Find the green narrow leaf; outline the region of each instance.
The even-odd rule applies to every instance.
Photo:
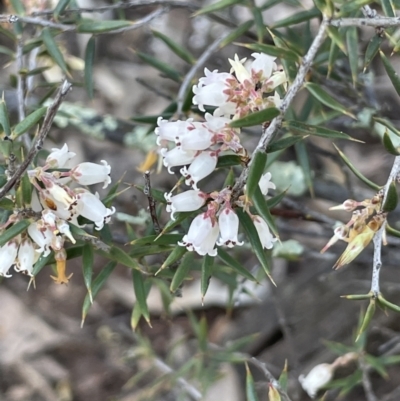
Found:
[[[280,20],[270,27],[274,29],[278,28],[290,26],[304,22],[321,16],[321,12],[316,8],[314,7],[311,9],[306,11],[298,12],[297,12],[291,16]]]
[[[36,277],[36,276],[43,268],[44,267],[49,264],[52,259],[54,262],[54,253],[52,250],[51,253],[44,257],[43,254],[39,257],[38,261],[35,263],[33,268],[32,273],[33,278]]]
[[[229,125],[233,128],[237,128],[248,127],[262,124],[266,122],[271,120],[279,115],[281,113],[277,108],[272,107],[250,114],[242,118],[232,121]]]
[[[284,391],[287,391],[288,383],[288,365],[287,360],[285,360],[285,364],[281,374],[278,380],[279,383],[281,387]]]
[[[365,52],[364,62],[364,66],[363,70],[365,73],[365,71],[368,67],[378,52],[381,44],[385,38],[378,35],[375,35],[370,41]]]
[[[368,186],[373,189],[373,190],[378,191],[382,188],[381,187],[371,181],[358,171],[350,161],[338,147],[334,144],[333,144],[339,155],[344,162],[357,177]]]
[[[373,120],[378,123],[383,125],[396,135],[400,137],[400,132],[390,121],[383,118],[377,117],[373,117]]]
[[[221,248],[218,248],[218,257],[228,266],[232,268],[235,272],[251,281],[258,282],[256,278],[236,259],[229,255],[226,251]]]
[[[311,197],[314,197],[314,193],[312,175],[311,167],[309,162],[309,158],[306,146],[304,142],[298,142],[298,143],[294,145],[298,162],[303,172],[306,184],[309,190]]]
[[[347,16],[347,14],[352,12],[354,11],[358,11],[362,6],[367,5],[371,3],[371,0],[354,0],[350,1],[346,1],[341,4],[340,9],[340,16]]]
[[[44,28],[41,33],[41,37],[43,41],[44,46],[45,46],[47,51],[50,56],[66,75],[70,75],[68,71],[68,69],[63,56],[53,37],[49,28]]]
[[[339,29],[337,27],[329,26],[327,30],[328,35],[331,39],[347,57],[347,50],[344,42],[344,38],[342,34],[340,32],[339,34]]]
[[[93,99],[94,91],[93,68],[94,61],[95,57],[95,51],[96,45],[95,38],[93,35],[89,40],[86,47],[85,56],[84,80],[87,93],[90,99]]]
[[[341,131],[338,131],[326,128],[322,126],[306,124],[298,121],[290,120],[285,122],[281,125],[289,130],[292,130],[301,133],[323,137],[333,139],[343,139],[350,140],[358,142],[362,142]]]
[[[17,223],[16,223],[12,226],[3,232],[0,236],[0,246],[2,246],[19,234],[26,230],[26,228],[30,225],[30,221],[28,220],[22,220]]]
[[[385,212],[390,212],[396,209],[398,202],[398,195],[395,181],[394,182],[393,180],[389,186],[387,194],[386,199],[381,209]]]
[[[376,299],[371,297],[369,305],[365,314],[360,328],[355,341],[356,343],[360,337],[367,329],[374,315],[376,308]]]
[[[136,330],[138,324],[140,320],[141,316],[143,316],[141,308],[139,302],[136,302],[132,310],[130,323],[133,330]],[[148,280],[144,282],[144,288],[145,298],[147,299],[149,293],[151,288],[152,284],[150,280]],[[148,323],[150,327],[152,327],[151,326],[148,320]]]
[[[166,268],[170,266],[181,259],[188,251],[187,251],[186,247],[182,246],[176,246],[173,251],[169,254],[167,258],[160,268],[160,270],[159,271]]]
[[[63,13],[68,6],[71,0],[59,0],[54,10],[54,11],[53,15],[55,20],[58,20],[59,16]]]
[[[10,0],[12,7],[15,11],[15,13],[21,16],[25,15],[25,8],[22,1],[20,0]]]
[[[286,194],[287,190],[286,190],[282,192],[282,193],[271,198],[266,201],[266,205],[268,209],[271,209],[279,204]]]
[[[219,47],[222,48],[226,46],[242,36],[244,34],[253,26],[254,22],[254,20],[249,20],[238,26],[238,28],[234,29],[221,43]]]
[[[193,266],[193,258],[194,260],[193,252],[188,252],[183,256],[182,260],[175,273],[172,280],[170,287],[170,291],[173,293],[176,291],[187,277],[189,272]]]
[[[135,50],[135,54],[144,62],[150,65],[158,70],[162,73],[167,77],[179,83],[179,81],[180,83],[182,78],[180,73],[175,69],[168,64],[163,62],[156,58],[145,53],[140,52]]]
[[[270,270],[269,262],[267,258],[256,229],[252,220],[249,215],[241,210],[237,210],[237,214],[240,222],[245,231],[254,251],[254,252],[265,272],[274,285],[275,284],[270,274]]]
[[[309,135],[303,136],[305,137],[301,136],[297,135],[297,136],[290,135],[273,142],[269,145],[268,146],[266,151],[267,153],[271,153],[282,150],[286,149],[292,146],[296,143],[302,140],[308,136]]]
[[[267,202],[259,187],[257,187],[254,192],[253,196],[251,199],[255,208],[260,216],[266,221],[271,230],[275,236],[279,238],[279,234],[273,218],[267,205]]]
[[[386,300],[382,295],[383,294],[379,294],[377,300],[378,298],[378,301],[379,305],[385,308],[388,308],[396,312],[400,312],[400,307]]]
[[[0,209],[9,210],[13,210],[15,209],[15,205],[13,201],[10,199],[6,198],[2,198],[1,200],[0,198]]]
[[[308,82],[304,85],[310,93],[318,100],[325,105],[333,109],[341,112],[346,115],[350,116],[351,118],[356,119],[356,117],[352,113],[348,111],[346,107],[341,104],[330,95],[323,89],[322,89],[320,85],[314,83]]]
[[[247,363],[245,363],[246,369],[246,401],[258,401],[257,393],[256,393],[254,380],[251,373]]]
[[[13,140],[17,139],[20,135],[24,134],[37,124],[39,123],[39,122],[45,114],[47,110],[47,107],[43,107],[36,110],[27,116],[24,120],[20,122],[14,127],[13,132],[11,136],[12,141]]]
[[[82,268],[84,283],[88,291],[89,298],[91,303],[93,303],[92,284],[93,267],[94,261],[94,256],[93,247],[91,243],[87,243],[83,246],[82,261]]]
[[[9,116],[6,104],[3,98],[0,102],[0,125],[1,125],[4,132],[7,137],[10,137],[11,133],[10,123],[9,120]]]
[[[358,32],[356,27],[349,27],[346,32],[346,38],[348,54],[349,62],[352,77],[352,81],[354,88],[358,78],[358,62],[359,58],[358,51]]]
[[[177,56],[188,63],[193,65],[196,61],[195,57],[185,48],[176,42],[166,35],[158,31],[154,30],[152,30],[153,35],[158,38],[162,40],[167,46],[170,50],[174,52]]]
[[[104,285],[117,264],[117,261],[109,261],[106,265],[97,276],[93,281],[92,287],[92,298],[94,299],[100,290]],[[83,304],[82,309],[82,314],[81,327],[82,327],[86,318],[88,312],[92,304],[92,300],[90,299],[89,294],[86,294]]]
[[[236,166],[242,164],[242,159],[240,156],[234,155],[222,155],[224,156],[219,156],[218,159],[216,168],[223,168]]]
[[[253,15],[257,34],[258,42],[261,43],[263,42],[263,38],[266,31],[265,25],[263,20],[263,16],[261,11],[260,8],[256,7],[251,7],[251,11]]]
[[[145,318],[146,322],[150,325],[150,316],[147,304],[147,297],[148,293],[145,289],[145,281],[142,273],[136,270],[132,270],[132,277],[135,295],[138,304],[141,312],[141,315]]]
[[[246,184],[246,192],[249,198],[252,198],[256,189],[258,188],[259,182],[264,171],[266,165],[267,159],[267,154],[262,150],[256,151],[254,155],[249,169],[249,173],[248,178]]]
[[[104,21],[89,19],[81,19],[77,26],[77,32],[82,33],[89,33],[96,34],[108,32],[128,27],[132,25],[132,22],[125,20],[108,20]]]
[[[221,0],[206,6],[200,9],[193,14],[193,16],[197,16],[206,14],[221,10],[241,2],[243,0]]]
[[[245,44],[243,43],[237,43],[237,45],[244,47],[257,52],[268,54],[268,55],[278,57],[278,58],[295,62],[298,62],[300,59],[299,55],[293,51],[286,48],[277,46],[258,43]]]
[[[387,130],[385,130],[385,132],[382,139],[383,139],[383,144],[386,150],[391,154],[396,156],[400,155],[399,149],[394,146],[389,135]]]
[[[329,53],[328,66],[328,70],[327,75],[328,79],[331,75],[331,74],[335,67],[340,51],[334,41],[331,41]]]
[[[157,121],[160,116],[164,119],[168,120],[175,114],[172,112],[168,113],[164,113],[159,115],[137,116],[134,116],[130,118],[132,121],[143,124],[149,124],[156,125]]]
[[[33,187],[29,179],[29,177],[27,173],[25,173],[22,177],[20,186],[21,190],[22,196],[23,205],[26,207],[30,207],[31,206],[32,194]]]
[[[152,235],[136,239],[130,242],[131,245],[137,245],[135,246],[142,245],[150,244],[165,245],[176,245],[178,241],[182,240],[182,234],[164,234],[160,236],[158,235]]]
[[[214,261],[214,257],[208,256],[210,255],[205,255],[202,265],[201,270],[201,294],[203,299],[207,291],[212,274],[213,265]]]
[[[385,69],[391,81],[393,86],[400,97],[400,79],[398,74],[389,61],[382,51],[380,51],[380,56],[382,60]]]
[[[392,4],[391,0],[381,0],[382,8],[384,12],[385,16],[390,17],[395,17],[395,11]]]
[[[110,259],[118,262],[125,266],[129,267],[133,269],[140,270],[140,268],[137,262],[131,256],[121,249],[115,246],[112,246],[109,253],[108,253],[101,251],[96,251],[101,254],[102,254]]]

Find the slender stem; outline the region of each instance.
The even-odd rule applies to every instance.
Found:
[[[335,19],[330,21],[329,25],[337,27],[345,27],[354,26],[359,27],[368,26],[377,28],[380,27],[387,27],[400,26],[400,17],[380,17],[372,18],[366,17],[368,18],[345,18]]]
[[[265,152],[266,149],[269,143],[281,125],[285,114],[299,90],[300,90],[305,80],[306,75],[311,67],[318,50],[322,44],[325,38],[325,32],[329,22],[328,18],[325,15],[318,32],[306,55],[304,56],[303,61],[299,68],[297,75],[281,103],[280,110],[280,115],[276,117],[262,134],[257,146],[253,153],[253,156],[258,152]],[[232,197],[235,201],[239,196],[247,180],[250,167],[254,158],[254,156],[247,166],[243,170],[240,176],[234,185]]]
[[[73,85],[65,80],[59,89],[52,103],[48,108],[41,128],[36,137],[34,144],[30,149],[25,159],[3,187],[0,189],[0,199],[2,199],[14,186],[21,178],[38,152],[42,149],[43,143],[50,129],[55,116],[58,109],[67,94]]]
[[[380,270],[382,266],[381,258],[381,254],[382,242],[386,227],[386,220],[379,229],[376,233],[373,239],[374,246],[373,267],[371,287],[371,292],[376,296],[378,296],[380,291],[379,279],[380,277]],[[400,156],[396,156],[384,190],[384,199],[383,197],[382,205],[385,203],[388,193],[390,186],[393,181],[397,181],[400,173]]]
[[[203,54],[199,58],[195,64],[194,64],[186,75],[182,83],[178,93],[177,100],[177,115],[180,116],[187,91],[187,89],[191,82],[197,71],[219,47],[222,42],[231,32],[226,33],[228,34],[222,36],[218,38],[209,46],[207,48]]]
[[[51,28],[58,29],[63,32],[72,31],[76,31],[78,27],[73,24],[67,24],[57,23],[39,18],[11,15],[0,15],[0,22],[4,22],[13,23],[19,22]],[[137,29],[148,23],[155,18],[160,16],[168,11],[170,7],[164,7],[156,10],[151,13],[145,17],[139,20],[133,22],[132,24],[125,27],[106,32],[101,32],[96,34],[111,34],[122,33],[133,30]]]
[[[149,209],[150,215],[152,219],[154,230],[157,236],[161,231],[161,228],[158,220],[156,208],[156,202],[155,200],[151,194],[150,171],[146,171],[144,174],[145,184],[143,192],[147,197],[148,199]]]
[[[105,12],[111,10],[126,9],[145,6],[149,6],[160,5],[177,8],[187,8],[192,10],[196,10],[201,7],[194,4],[191,2],[187,2],[176,0],[170,0],[172,1],[164,0],[134,0],[132,1],[122,1],[111,4],[98,7],[86,8],[85,7],[73,8],[64,10],[63,14],[65,15],[73,13],[94,13]],[[48,9],[46,10],[38,11],[32,13],[32,16],[49,15],[54,15],[54,9]]]

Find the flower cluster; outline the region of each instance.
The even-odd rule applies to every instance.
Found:
[[[330,208],[330,210],[344,210],[352,212],[352,217],[348,223],[337,227],[334,231],[334,235],[320,252],[323,253],[331,246],[339,240],[342,240],[348,243],[346,249],[332,268],[337,269],[353,261],[371,241],[375,234],[386,220],[386,213],[381,211],[383,198],[383,192],[381,191],[370,199],[366,199],[362,202],[358,202],[354,200],[348,199],[341,205]]]
[[[56,283],[68,283],[70,276],[65,275],[66,255],[64,244],[67,238],[72,244],[76,242],[70,230],[70,223],[82,227],[78,222],[79,215],[94,223],[96,229],[100,230],[110,220],[110,216],[115,212],[115,207],[109,209],[101,202],[97,193],[93,194],[84,188],[72,188],[68,185],[74,182],[81,185],[88,185],[103,183],[103,188],[107,187],[111,180],[109,176],[111,168],[104,160],[99,164],[84,162],[69,170],[63,168],[69,160],[74,157],[75,153],[69,151],[66,144],[60,149],[53,149],[47,158],[45,166],[36,168],[28,171],[29,179],[34,188],[32,194],[32,214],[36,217],[23,233],[15,237],[0,248],[0,257],[2,261],[0,269],[0,276],[10,277],[9,270],[13,264],[16,271],[21,271],[32,277],[33,266],[40,256],[48,256],[53,249],[57,266],[57,277],[52,277]],[[1,228],[3,229],[20,219],[20,214],[17,210]]]
[[[242,205],[252,218],[264,248],[271,249],[275,240],[271,234],[267,224],[260,216],[251,215],[248,208],[249,200],[231,202],[232,190],[228,188],[210,193],[202,192],[198,187],[198,183],[213,172],[217,167],[218,157],[224,152],[233,153],[245,158],[247,154],[240,141],[240,129],[230,127],[231,121],[262,109],[279,106],[281,101],[279,95],[274,91],[276,87],[286,82],[285,73],[277,68],[274,57],[254,52],[252,61],[246,64],[246,59],[240,60],[236,55],[234,60],[229,60],[232,67],[231,73],[222,73],[205,69],[205,77],[199,79],[199,83],[193,87],[193,104],[198,106],[201,111],[205,111],[204,105],[216,107],[213,114],[205,113],[204,121],[195,121],[191,119],[184,121],[168,121],[160,117],[156,128],[157,144],[162,147],[160,152],[163,158],[163,163],[170,173],[174,173],[173,167],[179,167],[185,182],[192,189],[176,194],[166,193],[167,209],[173,220],[176,212],[195,211],[206,205],[207,210],[194,218],[187,234],[178,244],[201,255],[215,256],[217,252],[215,245],[231,247],[242,244],[238,239],[239,220],[234,208]],[[270,180],[272,174],[266,173],[261,178],[260,187],[264,195],[275,186]]]

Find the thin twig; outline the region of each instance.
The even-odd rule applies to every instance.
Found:
[[[156,202],[154,198],[151,193],[150,172],[151,171],[147,171],[144,173],[145,185],[143,191],[143,193],[147,196],[149,205],[149,210],[153,225],[156,235],[159,235],[161,231],[161,228],[158,220],[156,208]]]
[[[279,382],[271,373],[267,367],[266,364],[260,361],[254,357],[248,357],[247,360],[262,371],[264,375],[268,381],[270,383],[277,389],[281,396],[282,401],[291,401],[291,400],[286,392],[282,387]]]
[[[329,25],[337,27],[344,27],[355,26],[357,27],[368,26],[377,28],[386,27],[400,26],[400,17],[379,17],[375,18],[346,18],[334,19],[330,21]]]
[[[132,1],[122,1],[111,4],[98,7],[86,8],[85,7],[73,8],[64,10],[63,15],[75,13],[98,13],[105,12],[111,10],[127,9],[131,8],[147,6],[161,5],[176,8],[186,8],[190,9],[194,11],[201,7],[192,3],[194,2],[175,1],[161,0],[134,0]],[[32,16],[51,15],[55,14],[53,9],[47,9],[31,13]]]
[[[182,83],[178,93],[177,100],[177,115],[180,116],[188,87],[191,83],[191,82],[197,71],[219,47],[222,42],[231,32],[228,33],[217,39],[213,43],[207,47],[205,51],[199,58],[195,64],[194,64],[186,75]]]
[[[371,287],[371,292],[377,297],[380,291],[379,279],[380,275],[380,270],[382,266],[381,257],[381,251],[383,236],[385,232],[386,224],[386,220],[380,229],[376,232],[373,239],[374,245],[373,267]],[[390,186],[393,181],[397,182],[400,172],[400,156],[396,156],[384,190],[384,197],[382,203],[384,205],[387,197]]]
[[[26,79],[22,72],[24,67],[23,50],[24,43],[20,39],[17,43],[16,53],[17,79],[18,118],[19,123],[24,120],[26,116],[25,111],[25,106],[26,98],[25,100],[26,84]],[[21,136],[21,140],[25,146],[28,150],[31,146],[31,141],[29,135],[30,134],[26,132]]]
[[[33,145],[29,151],[25,159],[21,164],[16,171],[3,187],[0,191],[0,199],[2,199],[14,186],[21,178],[38,152],[42,149],[43,143],[52,125],[52,123],[59,107],[72,86],[72,84],[65,80],[59,89],[52,103],[48,108],[41,128],[37,135]]]
[[[247,180],[250,166],[256,152],[264,152],[269,143],[281,125],[285,114],[297,93],[301,88],[304,82],[306,75],[311,67],[314,59],[319,48],[324,41],[326,28],[330,24],[328,19],[325,15],[318,32],[306,55],[304,57],[296,77],[282,101],[280,108],[280,115],[273,119],[270,125],[263,133],[248,165],[243,170],[233,188],[232,200],[236,200],[239,196]]]
[[[0,15],[0,22],[5,22],[14,23],[19,22],[51,28],[57,29],[63,32],[71,31],[75,31],[79,28],[77,25],[69,24],[65,24],[57,23],[39,18],[11,15]],[[103,34],[113,34],[122,33],[134,30],[139,28],[147,24],[154,19],[160,16],[169,11],[169,7],[164,7],[156,10],[139,20],[133,22],[132,24],[125,27],[105,32],[101,32],[97,33],[98,35]]]

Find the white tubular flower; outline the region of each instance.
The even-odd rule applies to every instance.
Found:
[[[67,237],[74,245],[76,242],[70,231],[70,227],[68,223],[64,220],[59,219],[59,220],[57,223],[57,227],[60,233]]]
[[[104,224],[110,222],[111,215],[115,213],[115,206],[110,209],[103,204],[99,198],[97,192],[96,195],[89,192],[83,192],[76,195],[77,201],[76,213],[94,222],[96,226],[96,230],[100,230],[103,228]]]
[[[206,125],[209,130],[214,132],[218,132],[225,128],[232,120],[229,118],[218,116],[213,115],[209,113],[205,114]]]
[[[167,167],[169,174],[175,174],[171,169],[172,167],[181,166],[192,163],[193,160],[195,159],[196,151],[190,151],[192,150],[185,151],[178,147],[169,150],[165,148],[161,149],[161,154],[163,157],[163,163],[165,167]]]
[[[202,242],[198,245],[194,245],[194,248],[196,252],[200,255],[204,256],[205,255],[213,256],[213,257],[217,255],[217,248],[215,248],[216,241],[218,237],[219,233],[219,228],[218,223],[215,222],[213,226],[211,228],[207,233],[207,235]]]
[[[56,201],[60,203],[64,206],[65,209],[68,209],[74,201],[73,199],[64,188],[55,183],[51,183],[51,185],[47,186],[47,189],[50,196]]]
[[[157,135],[157,145],[160,146],[162,141],[177,141],[182,135],[186,134],[192,119],[189,119],[185,121],[172,121],[165,120],[160,116],[157,121],[158,126],[155,130],[155,134]]]
[[[273,71],[277,69],[275,61],[276,57],[273,57],[266,54],[260,53],[252,53],[251,56],[255,59],[251,63],[249,67],[252,72],[256,74],[261,73],[261,80],[267,79],[271,77]]]
[[[88,162],[81,163],[71,170],[71,175],[70,177],[81,185],[91,185],[99,183],[104,183],[103,188],[106,188],[111,182],[110,174],[111,168],[105,160],[101,160],[101,165],[99,164]]]
[[[8,272],[10,268],[16,261],[18,250],[20,238],[16,236],[15,238],[7,242],[4,246],[0,247],[0,276],[7,277],[12,277]]]
[[[27,230],[30,237],[39,247],[35,252],[43,253],[44,258],[50,254],[50,245],[52,240],[53,234],[47,227],[43,227],[41,231],[38,226],[40,219],[38,222],[32,223],[29,225]],[[42,223],[43,225],[43,220]]]
[[[315,398],[318,391],[328,383],[330,382],[333,376],[334,372],[334,368],[330,364],[324,363],[325,364],[320,364],[316,366],[309,372],[307,376],[302,375],[298,378],[301,385],[305,392],[306,391],[310,398]]]
[[[238,217],[230,206],[224,208],[221,213],[218,221],[220,229],[220,234],[221,236],[216,245],[222,246],[220,245],[225,245],[231,248],[237,245],[241,246],[244,242],[239,242],[237,237],[239,228],[239,221]]]
[[[186,247],[189,251],[197,250],[195,251],[202,255],[208,254],[211,256],[215,256],[216,250],[209,248],[214,248],[215,242],[218,236],[219,227],[217,223],[212,221],[211,217],[209,217],[205,212],[195,217],[190,226],[188,232],[188,234],[183,237],[182,241],[178,242],[178,245]]]
[[[264,219],[263,219],[259,216],[253,216],[253,221],[262,245],[265,249],[270,249],[272,248],[274,243],[277,239],[273,237],[267,224]]]
[[[276,189],[276,185],[270,181],[272,176],[270,172],[267,172],[261,176],[261,178],[259,182],[259,186],[262,193],[265,197],[268,193],[268,190],[271,189]]]
[[[204,150],[210,147],[214,142],[214,137],[213,133],[209,130],[205,124],[201,123],[193,123],[195,128],[188,131],[185,135],[181,137],[180,142],[180,147],[185,151],[195,150],[197,151]]]
[[[250,72],[246,69],[244,65],[243,65],[246,60],[246,58],[244,58],[240,60],[237,54],[235,54],[234,59],[235,60],[229,59],[228,58],[229,64],[230,62],[232,68],[231,71],[233,70],[235,73],[236,78],[240,83],[244,83],[245,80],[251,81],[251,76]]]
[[[262,90],[266,92],[270,92],[274,90],[278,86],[287,82],[287,77],[284,71],[280,71],[275,73],[263,84]]]
[[[51,153],[49,155],[46,160],[46,164],[47,164],[54,168],[60,168],[64,167],[65,164],[76,155],[74,152],[69,152],[67,144],[63,144],[65,145],[60,149],[57,148],[53,148]]]
[[[209,175],[215,170],[217,163],[218,158],[216,152],[208,151],[210,152],[203,152],[197,156],[188,168],[185,165],[180,171],[183,176],[186,177],[185,184],[191,186],[197,190],[197,183],[201,180]]]
[[[29,238],[25,238],[21,243],[18,252],[18,259],[15,267],[15,271],[20,272],[20,271],[24,272],[30,276],[32,276],[33,267],[35,260],[38,255],[35,254],[35,250],[32,242]]]
[[[198,210],[200,208],[205,204],[208,195],[198,190],[189,190],[173,196],[172,193],[165,193],[164,196],[167,201],[167,212],[171,212],[171,219],[175,221],[174,214],[177,212],[186,212]]]
[[[201,111],[205,111],[204,105],[215,106],[223,108],[227,114],[234,114],[235,112],[235,104],[228,101],[229,97],[228,93],[224,93],[230,86],[230,81],[238,83],[237,82],[236,78],[227,73],[220,73],[216,70],[212,72],[205,68],[205,77],[199,79],[199,84],[193,86],[193,92],[195,95],[193,98],[193,104],[198,106]]]
[[[56,222],[57,216],[49,209],[45,209],[42,213],[42,219],[46,225],[50,230],[54,232],[57,228],[56,226]]]

